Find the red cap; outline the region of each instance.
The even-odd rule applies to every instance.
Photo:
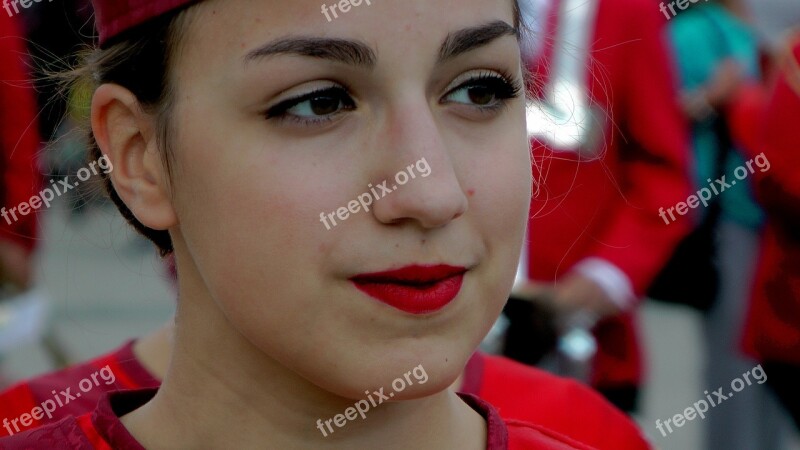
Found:
[[[197,1],[199,0],[91,0],[94,7],[96,24],[99,34],[99,44],[102,45],[111,38],[134,27],[173,10]]]

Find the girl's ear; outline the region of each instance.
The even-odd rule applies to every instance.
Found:
[[[109,166],[113,168],[108,175],[117,194],[140,223],[154,230],[164,230],[177,223],[177,219],[169,193],[168,174],[164,165],[158,144],[154,118],[143,111],[135,95],[125,88],[115,84],[102,84],[94,93],[91,104],[91,125],[96,142],[101,152],[110,162]]]

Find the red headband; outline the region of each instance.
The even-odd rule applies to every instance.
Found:
[[[96,26],[99,33],[99,42],[101,46],[110,39],[134,27],[173,10],[198,0],[92,0],[95,12]]]

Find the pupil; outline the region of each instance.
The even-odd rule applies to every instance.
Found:
[[[483,86],[475,86],[470,88],[468,92],[469,94],[470,100],[476,104],[485,105],[491,103],[494,97],[493,93],[490,88]]]
[[[328,96],[324,96],[322,97],[317,97],[311,100],[311,108],[314,114],[319,115],[326,115],[334,113],[338,110],[339,104],[339,100],[336,98]]]

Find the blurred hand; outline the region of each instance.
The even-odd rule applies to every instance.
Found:
[[[599,319],[618,314],[622,312],[601,286],[591,279],[579,273],[571,273],[560,280],[555,288],[553,300],[557,309],[565,314],[573,314],[582,311],[591,313]]]
[[[537,303],[545,304],[547,306],[552,306],[552,300],[554,293],[552,286],[547,284],[527,281],[518,285],[513,286],[511,296]]]
[[[0,240],[0,283],[8,283],[19,289],[24,290],[30,287],[31,281],[31,255],[22,247],[14,243],[4,240]]]
[[[736,95],[740,88],[746,81],[741,66],[734,60],[730,59],[721,63],[717,68],[712,78],[703,86],[693,91],[682,93],[680,100],[684,111],[687,115],[696,121],[701,121],[713,116],[720,110],[727,106]]]
[[[710,105],[716,108],[723,106],[727,104],[745,81],[742,68],[735,60],[729,59],[720,64],[716,70],[713,78],[706,86],[706,99]]]

